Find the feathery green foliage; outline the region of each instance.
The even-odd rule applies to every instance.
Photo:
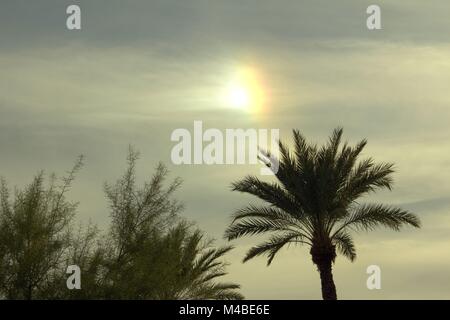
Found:
[[[112,185],[105,184],[105,193],[109,203],[111,214],[111,224],[110,229],[96,249],[82,263],[83,274],[91,272],[91,280],[84,283],[85,292],[93,296],[83,296],[83,291],[73,293],[73,298],[142,299],[243,299],[242,295],[237,290],[239,286],[232,283],[222,283],[218,279],[226,274],[223,257],[232,247],[214,248],[210,241],[206,241],[203,233],[179,217],[184,206],[174,198],[174,194],[181,185],[180,178],[165,184],[169,172],[163,164],[158,165],[152,178],[138,188],[136,180],[136,162],[139,156],[137,152],[130,148],[127,168],[124,175]]]
[[[74,179],[76,172],[82,167],[82,156],[71,170],[59,183],[55,176],[51,176],[48,186],[45,185],[44,172],[39,173],[24,190],[16,190],[13,202],[11,202],[8,188],[5,181],[1,180],[0,195],[0,296],[10,299],[29,299],[41,297],[48,289],[49,284],[65,270],[63,262],[71,244],[70,239],[70,225],[73,219],[77,204],[67,200],[66,195]]]
[[[174,196],[181,184],[178,178],[167,183],[168,171],[162,163],[158,165],[152,177],[141,186],[137,186],[136,163],[139,154],[130,148],[128,156],[128,165],[124,175],[112,185],[106,184],[104,188],[111,212],[111,222],[109,230],[102,232],[90,222],[86,227],[72,228],[77,204],[66,200],[66,194],[82,164],[81,158],[59,185],[55,177],[51,176],[49,186],[44,186],[44,173],[38,174],[26,189],[16,191],[15,199],[11,202],[6,183],[2,180],[0,187],[0,298],[19,299],[244,299],[238,290],[240,285],[219,281],[226,274],[224,257],[233,247],[216,247],[205,238],[205,234],[178,216],[184,207]],[[81,290],[68,290],[66,286],[66,268],[70,265],[78,265],[81,271]]]

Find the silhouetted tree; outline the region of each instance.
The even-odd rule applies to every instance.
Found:
[[[405,224],[420,228],[420,221],[415,215],[399,208],[381,204],[360,204],[359,199],[371,192],[384,188],[390,190],[392,186],[393,165],[388,163],[376,163],[370,158],[356,161],[367,143],[364,139],[353,148],[346,143],[341,145],[343,129],[335,129],[328,143],[321,147],[308,143],[299,131],[293,130],[294,142],[293,153],[283,142],[279,143],[280,150],[279,169],[275,175],[277,182],[271,183],[262,181],[255,176],[248,176],[232,185],[232,190],[252,194],[268,204],[264,206],[250,205],[236,212],[233,221],[226,231],[225,236],[230,240],[249,235],[271,233],[272,237],[267,241],[250,249],[245,257],[244,262],[260,255],[268,255],[268,266],[279,250],[289,243],[309,245],[313,263],[317,266],[320,275],[323,299],[338,299],[332,273],[332,266],[338,252],[353,261],[356,256],[355,246],[350,232],[356,230],[368,231],[380,226],[398,230]],[[269,159],[274,156],[267,151],[262,158]]]
[[[151,179],[138,188],[136,181],[136,162],[139,154],[130,148],[126,173],[112,185],[106,184],[104,188],[111,212],[111,224],[108,232],[100,232],[96,226],[90,223],[85,227],[73,228],[73,221],[77,204],[66,200],[66,194],[82,164],[81,157],[68,176],[62,179],[60,185],[53,174],[47,187],[43,173],[38,174],[27,188],[16,192],[12,203],[6,183],[2,180],[0,188],[0,298],[17,299],[243,299],[237,284],[220,282],[219,278],[226,274],[224,256],[232,247],[214,247],[211,241],[205,240],[205,234],[178,216],[184,207],[173,195],[182,182],[179,178],[167,183],[168,171],[162,163],[158,165]],[[68,265],[77,265],[81,271],[81,290],[69,290],[66,285],[67,276],[66,269]]]
[[[204,234],[180,218],[179,214],[183,208],[182,204],[173,197],[182,182],[178,178],[166,184],[168,172],[163,164],[158,165],[152,178],[138,188],[136,181],[136,162],[139,154],[130,148],[127,168],[124,175],[112,185],[106,184],[105,189],[111,212],[111,225],[98,250],[92,250],[93,258],[83,258],[87,261],[83,267],[83,274],[91,272],[91,280],[83,287],[96,298],[121,299],[239,299],[243,297],[235,290],[240,287],[235,284],[217,282],[217,278],[225,275],[225,263],[222,258],[232,247],[213,248],[210,241],[203,240]],[[80,292],[73,292],[74,297],[86,297]],[[101,292],[96,292],[96,288],[101,288]]]
[[[66,178],[62,179],[59,185],[55,176],[51,175],[48,186],[45,185],[44,172],[39,173],[24,190],[16,190],[12,203],[6,182],[2,179],[0,191],[0,295],[9,299],[31,299],[39,296],[48,289],[48,285],[64,271],[63,260],[70,246],[70,225],[73,219],[77,204],[66,200],[66,194],[70,187],[76,173],[83,165],[81,156]]]

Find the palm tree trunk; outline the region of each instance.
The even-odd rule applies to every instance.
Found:
[[[312,258],[313,262],[317,267],[320,275],[321,281],[322,296],[324,300],[337,300],[336,288],[334,283],[332,271],[332,264],[336,256],[335,247],[331,245],[325,246],[313,246],[310,251]]]
[[[323,300],[337,300],[336,288],[334,283],[332,271],[332,264],[331,259],[330,261],[324,262],[319,265],[318,266],[318,270],[320,274],[322,294]]]

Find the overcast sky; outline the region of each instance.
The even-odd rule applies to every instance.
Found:
[[[74,1],[36,1],[2,0],[0,4],[0,172],[12,185],[23,186],[40,169],[62,173],[71,166],[78,154],[85,154],[86,163],[73,188],[71,197],[80,201],[79,219],[87,222],[89,218],[105,229],[108,222],[108,212],[101,185],[118,177],[124,169],[127,146],[132,143],[142,154],[138,168],[142,179],[150,175],[159,160],[170,166],[172,176],[181,176],[185,182],[178,195],[186,204],[184,215],[195,222],[220,244],[231,213],[252,199],[229,191],[230,182],[250,173],[257,173],[260,166],[173,166],[170,157],[170,133],[178,127],[192,130],[193,120],[202,120],[205,128],[279,128],[283,139],[289,139],[293,128],[298,129],[314,142],[323,142],[335,127],[343,125],[346,138],[352,143],[366,137],[369,143],[364,155],[396,163],[395,190],[371,196],[367,201],[381,201],[402,206],[417,213],[423,221],[423,229],[397,232],[383,230],[355,237],[359,257],[353,264],[339,257],[334,269],[339,298],[368,299],[450,298],[450,87],[450,2],[445,0],[377,1],[382,11],[382,30],[370,31],[366,28],[366,9],[373,1],[228,0]],[[245,252],[257,239],[235,241],[236,249],[228,256],[230,279],[241,284],[243,294],[250,299],[320,299],[320,281],[307,249],[292,247],[283,251],[269,268],[262,257],[244,264],[240,262]],[[254,70],[265,96],[264,111],[257,114],[222,105],[218,98],[234,75],[247,68]],[[66,6],[77,3],[81,6],[82,31],[66,30]],[[370,291],[366,288],[366,266],[378,264],[382,271],[382,289]]]

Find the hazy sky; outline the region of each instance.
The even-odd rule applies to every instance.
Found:
[[[177,128],[192,128],[194,120],[202,120],[206,128],[280,128],[282,138],[288,139],[294,127],[314,141],[322,142],[335,126],[343,126],[350,142],[367,137],[369,144],[364,155],[396,164],[394,191],[380,193],[367,199],[400,205],[417,213],[423,221],[423,229],[397,232],[383,230],[355,237],[359,258],[353,263],[338,257],[334,270],[338,296],[345,299],[450,298],[450,39],[450,2],[446,0],[375,1],[382,9],[382,30],[370,31],[366,28],[366,9],[373,1],[228,0],[68,1],[35,1],[1,0],[0,7],[0,172],[12,185],[24,186],[39,169],[63,173],[80,153],[86,155],[86,165],[79,176],[70,196],[80,202],[79,218],[85,222],[90,218],[105,229],[108,221],[108,212],[102,189],[103,182],[113,180],[123,172],[128,144],[132,144],[142,152],[139,170],[142,178],[149,176],[159,160],[170,166],[173,176],[180,176],[186,181],[178,195],[186,204],[185,216],[194,221],[220,244],[231,213],[252,199],[229,191],[230,183],[248,173],[258,173],[260,166],[173,166],[170,157],[170,133]],[[320,281],[307,249],[292,247],[283,251],[269,268],[262,257],[245,264],[240,262],[245,252],[257,240],[250,238],[234,242],[236,249],[228,256],[230,279],[241,284],[244,295],[250,299],[320,299]],[[219,98],[233,77],[247,67],[255,72],[265,97],[264,111],[257,114],[226,106]],[[79,3],[82,11],[82,31],[66,30],[66,6]],[[378,264],[382,271],[382,289],[370,291],[366,288],[366,266]]]

